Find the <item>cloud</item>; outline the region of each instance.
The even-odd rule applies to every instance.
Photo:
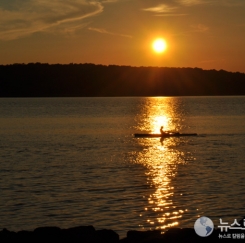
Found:
[[[24,36],[29,35],[36,32],[49,30],[47,29],[65,24],[67,29],[69,23],[72,30],[77,28],[73,26],[82,26],[80,22],[84,19],[90,17],[97,15],[103,11],[103,7],[102,3],[98,1],[78,0],[69,0],[71,1],[63,0],[28,0],[26,1],[18,1],[11,7],[5,8],[0,6],[0,39],[5,40],[15,39]]]
[[[95,28],[89,27],[88,29],[92,31],[98,32],[99,33],[112,35],[124,37],[128,38],[132,38],[132,36],[123,34],[116,33],[110,32],[102,28]]]
[[[183,5],[189,6],[202,4],[207,3],[203,0],[178,0],[179,3]]]
[[[142,9],[145,11],[147,11],[156,13],[160,14],[158,13],[170,13],[174,11],[175,11],[176,7],[172,7],[165,4],[161,4],[155,7],[153,7]]]
[[[228,7],[234,7],[245,6],[245,1],[243,0],[176,0],[176,4],[177,3],[184,6],[190,7],[196,5],[206,4],[211,5],[216,5]]]

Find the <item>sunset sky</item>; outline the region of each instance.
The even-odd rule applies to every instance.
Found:
[[[139,66],[188,67],[199,67],[205,69],[212,69],[245,72],[245,0],[90,0],[0,0],[0,64],[39,62],[44,63],[91,63],[109,65],[109,64]],[[158,53],[153,50],[152,43],[156,38],[163,38],[168,46],[164,52]]]

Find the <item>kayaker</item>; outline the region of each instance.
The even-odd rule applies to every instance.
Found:
[[[161,126],[160,131],[160,132],[162,135],[166,133],[163,131],[163,126]]]

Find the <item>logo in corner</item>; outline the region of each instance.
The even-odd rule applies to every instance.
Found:
[[[211,232],[212,234],[214,228],[214,224],[213,224],[212,220],[207,217],[203,216],[203,217],[198,218],[195,223],[194,226],[194,227],[196,234],[202,237],[206,237],[210,235],[211,235]]]

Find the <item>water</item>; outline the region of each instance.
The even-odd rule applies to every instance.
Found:
[[[0,227],[16,231],[33,229],[40,226],[55,226],[66,228],[81,225],[92,225],[97,229],[110,228],[116,231],[121,237],[125,237],[128,230],[166,229],[170,227],[192,227],[198,216],[209,216],[217,227],[220,218],[233,224],[235,218],[240,219],[245,213],[244,198],[245,184],[244,180],[245,136],[245,97],[187,97],[153,98],[149,97],[129,98],[0,98]],[[132,133],[157,132],[162,124],[166,130],[176,130],[186,133],[198,133],[198,137],[175,137],[162,140],[158,138],[133,138]]]

